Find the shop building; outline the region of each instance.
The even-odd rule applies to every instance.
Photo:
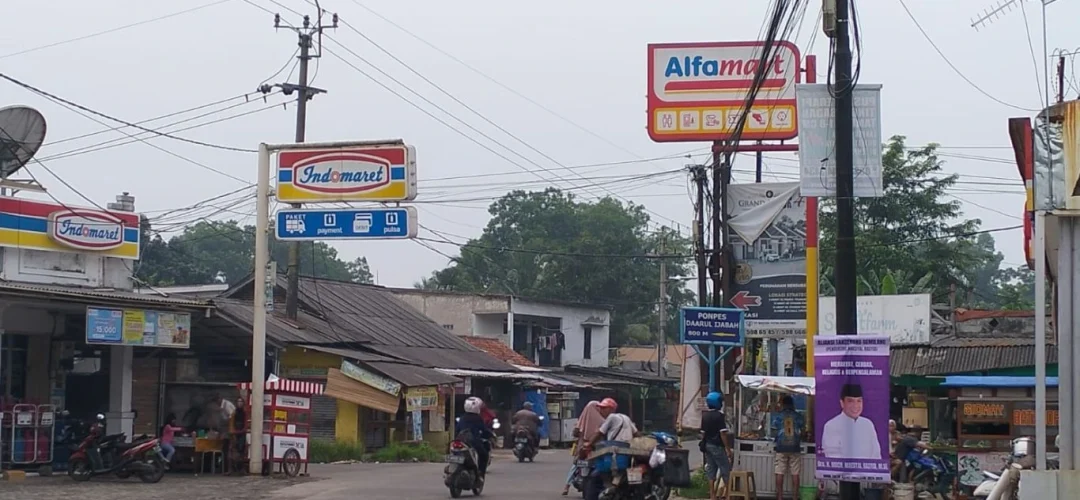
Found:
[[[509,295],[464,293],[397,288],[392,290],[394,294],[433,320],[446,330],[460,336],[473,336],[498,339],[540,367],[562,367],[572,365],[596,367],[608,367],[610,323],[612,310],[610,306],[528,298]]]

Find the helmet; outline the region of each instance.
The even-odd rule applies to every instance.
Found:
[[[534,406],[532,402],[527,401],[523,403],[523,409],[528,410],[532,410]]]
[[[719,392],[713,392],[709,393],[706,397],[706,403],[708,408],[714,410],[718,410],[722,408],[723,402],[723,395]]]
[[[598,406],[602,408],[605,408],[613,410],[617,410],[618,406],[616,401],[611,398],[605,398],[600,402]]]
[[[464,403],[464,409],[466,413],[479,414],[484,403],[480,398],[474,397],[468,397]]]

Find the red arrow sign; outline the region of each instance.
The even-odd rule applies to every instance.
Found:
[[[747,310],[751,307],[761,306],[761,296],[751,296],[746,290],[737,292],[730,300],[730,303],[740,310]]]

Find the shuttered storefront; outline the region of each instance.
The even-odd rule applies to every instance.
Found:
[[[312,398],[312,420],[310,430],[311,438],[332,440],[336,438],[337,401],[335,398],[324,395],[314,395]]]

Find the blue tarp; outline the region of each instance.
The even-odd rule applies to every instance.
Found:
[[[550,417],[547,412],[546,398],[547,394],[534,390],[526,390],[524,396],[525,401],[533,403],[533,411],[539,416],[544,417],[539,428],[539,437],[543,439],[548,437],[548,424]]]
[[[941,386],[952,387],[1035,387],[1035,377],[1013,376],[947,376]],[[1047,377],[1046,382],[1048,387],[1058,387],[1058,377]]]

